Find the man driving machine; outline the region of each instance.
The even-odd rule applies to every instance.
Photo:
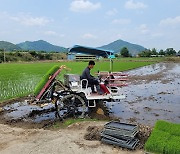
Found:
[[[88,80],[88,86],[90,86],[92,90],[92,93],[97,93],[101,95],[102,93],[102,91],[101,91],[99,83],[97,78],[96,78],[90,74],[90,70],[94,68],[95,62],[93,61],[89,61],[89,63],[87,67],[86,67],[82,73],[81,77],[80,75],[81,80],[86,79]],[[97,92],[94,90],[94,84],[96,86]],[[83,83],[83,87],[85,84],[86,83]]]

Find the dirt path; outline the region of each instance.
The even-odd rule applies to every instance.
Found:
[[[125,154],[132,153],[132,151],[126,151],[119,148],[108,145],[103,144],[99,141],[88,141],[84,139],[84,135],[88,126],[99,126],[104,124],[104,122],[83,122],[79,123],[76,123],[65,129],[60,129],[55,131],[39,129],[27,129],[17,128],[15,127],[13,128],[7,125],[0,124],[0,154],[56,154],[64,153],[68,154],[72,154],[76,153],[81,154],[87,153],[85,154],[102,154],[100,153],[107,154],[105,153],[118,154],[118,153]],[[133,151],[134,154],[140,154],[144,152],[139,150],[140,151]]]

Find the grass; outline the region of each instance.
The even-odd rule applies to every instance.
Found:
[[[159,121],[156,122],[154,129],[151,135],[145,145],[145,150],[149,152],[165,154],[179,154],[180,152],[180,124],[177,124],[164,121],[159,120]]]
[[[87,65],[87,62],[86,62],[65,61],[67,62],[44,62],[22,63],[4,63],[0,64],[0,102],[16,97],[19,97],[26,96],[33,93],[36,86],[41,80],[44,75],[45,75],[47,71],[55,65],[62,66],[60,65],[65,65],[70,68],[71,68],[71,71],[62,71],[58,77],[61,80],[63,80],[63,75],[67,73],[80,74],[81,74],[84,69]],[[155,63],[155,61],[142,61],[142,59],[138,60],[137,58],[131,58],[131,61],[123,59],[124,60],[114,60],[114,64],[113,71],[123,71],[132,69],[148,65]],[[93,74],[99,70],[102,71],[109,71],[110,69],[109,65],[109,61],[97,61],[95,67],[92,71],[92,75]],[[134,61],[132,60],[135,59]]]
[[[51,127],[55,129],[60,128],[66,128],[71,125],[75,123],[77,123],[87,121],[100,121],[96,119],[91,119],[87,118],[83,119],[75,119],[69,118],[71,119],[66,119],[66,120],[62,122],[64,123],[60,122],[57,122]]]

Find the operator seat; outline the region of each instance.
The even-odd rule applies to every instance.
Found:
[[[88,81],[87,79],[84,79],[80,76],[81,83],[82,85],[81,84],[82,88],[86,88],[94,86],[95,85],[91,85]]]

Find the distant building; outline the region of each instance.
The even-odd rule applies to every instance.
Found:
[[[68,58],[66,59],[70,60],[74,60],[78,61],[82,60],[87,61],[92,60],[96,60],[100,57],[93,55],[86,54],[76,53],[78,54],[72,53],[68,53]]]
[[[108,58],[110,59],[115,58],[114,53],[112,50],[107,50],[99,48],[97,48],[87,47],[83,46],[76,45],[74,46],[73,47],[69,49],[68,56],[68,60],[94,60],[102,58],[100,57]]]
[[[72,53],[68,53],[67,58],[69,60],[74,60],[75,59],[75,55],[77,54]]]
[[[151,57],[164,57],[164,55],[151,55]]]
[[[151,57],[157,57],[159,55],[151,55]]]

